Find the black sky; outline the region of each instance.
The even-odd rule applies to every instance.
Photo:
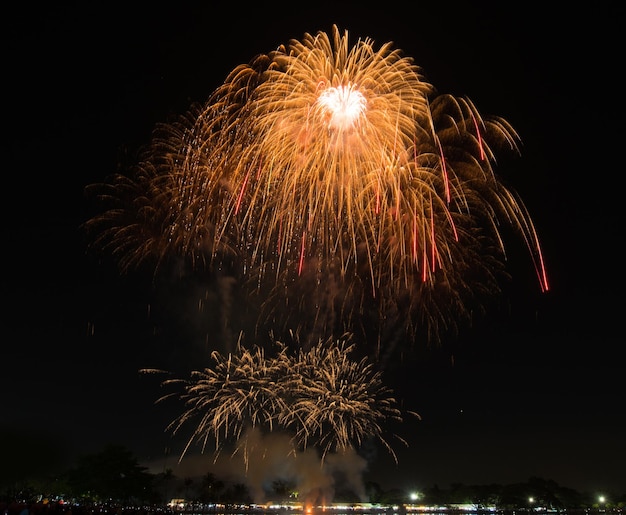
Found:
[[[441,92],[470,97],[481,113],[504,116],[522,136],[522,157],[498,172],[521,194],[535,221],[544,248],[552,290],[540,295],[525,257],[511,263],[514,282],[504,308],[445,346],[393,363],[398,388],[423,420],[407,424],[411,447],[402,451],[398,467],[382,454],[373,460],[366,476],[389,486],[514,483],[536,475],[579,490],[626,491],[626,422],[622,319],[623,315],[622,216],[624,116],[621,82],[623,8],[592,4],[583,9],[549,13],[520,5],[485,6],[382,3],[372,8],[350,3],[271,4],[249,8],[227,1],[214,6],[180,2],[171,5],[136,7],[86,4],[79,7],[22,7],[6,17],[3,37],[4,101],[4,328],[0,419],[8,456],[32,459],[48,452],[32,446],[46,435],[69,454],[99,450],[110,441],[130,446],[143,459],[161,460],[169,441],[164,429],[172,414],[152,405],[160,391],[157,384],[136,372],[148,366],[196,367],[199,334],[194,285],[173,285],[156,303],[167,310],[181,343],[173,347],[165,337],[151,339],[147,305],[156,301],[146,276],[119,277],[107,264],[87,255],[81,225],[90,210],[83,189],[106,177],[148,140],[155,124],[185,111],[192,101],[203,101],[232,68],[295,38],[337,25],[355,38],[371,37],[378,45],[391,41],[422,68],[425,78]]]

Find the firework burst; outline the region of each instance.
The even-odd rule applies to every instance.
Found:
[[[354,361],[351,356],[355,346],[344,341],[319,343],[307,352],[301,350],[290,368],[291,372],[285,384],[287,393],[290,398],[289,409],[280,420],[285,426],[295,431],[296,441],[305,448],[310,439],[322,450],[322,457],[329,452],[342,452],[362,445],[365,439],[374,437],[384,444],[395,459],[395,454],[387,441],[382,437],[384,424],[391,420],[402,421],[402,416],[390,389],[384,386],[381,375],[366,358]]]
[[[182,454],[181,460],[193,442],[201,442],[204,453],[208,441],[215,441],[215,451],[217,456],[225,443],[234,441],[245,447],[245,431],[252,428],[271,432],[277,430],[291,434],[294,452],[313,446],[321,450],[322,460],[330,452],[344,452],[359,448],[366,440],[375,439],[384,444],[395,460],[395,452],[385,438],[384,423],[391,421],[402,421],[402,415],[396,404],[392,391],[383,384],[382,377],[366,359],[353,360],[351,356],[355,347],[345,339],[320,342],[307,351],[300,350],[292,356],[283,344],[276,342],[276,352],[269,358],[259,345],[246,350],[240,343],[235,352],[224,356],[217,352],[212,353],[213,367],[191,372],[191,379],[166,379],[161,385],[179,390],[160,397],[158,403],[175,396],[184,402],[185,410],[168,427],[174,434],[192,424],[192,433]],[[145,368],[144,373],[162,372]]]
[[[116,252],[124,270],[153,258],[158,264],[170,256],[185,256],[193,266],[228,268],[266,295],[270,320],[281,318],[287,327],[300,312],[314,313],[300,330],[316,341],[319,335],[354,329],[353,317],[371,317],[372,311],[396,314],[396,318],[438,333],[439,327],[465,315],[467,302],[481,291],[496,292],[506,256],[502,226],[510,227],[521,235],[533,260],[541,290],[548,288],[541,249],[533,223],[521,199],[498,179],[493,168],[497,150],[518,152],[518,135],[506,121],[497,117],[482,117],[469,99],[437,94],[411,59],[388,43],[377,49],[369,38],[350,46],[347,34],[334,27],[332,33],[310,34],[235,68],[204,104],[195,106],[176,122],[160,125],[131,177],[117,176],[100,195],[114,203],[86,224],[98,234],[95,242]]]

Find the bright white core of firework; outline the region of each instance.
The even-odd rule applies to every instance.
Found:
[[[359,118],[365,111],[367,102],[363,94],[352,85],[327,88],[322,91],[317,100],[318,104],[328,118],[329,128],[337,130],[349,130],[353,128],[357,122]]]

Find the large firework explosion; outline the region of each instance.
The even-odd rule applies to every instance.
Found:
[[[320,342],[307,351],[301,349],[292,355],[282,343],[277,342],[271,357],[258,345],[248,349],[239,344],[236,351],[225,356],[216,351],[212,353],[213,367],[192,371],[190,379],[166,379],[161,385],[178,389],[159,398],[160,403],[174,396],[184,402],[185,410],[168,427],[174,434],[192,424],[192,433],[182,454],[181,460],[192,443],[200,442],[204,453],[208,441],[214,442],[216,457],[227,442],[240,442],[237,450],[246,455],[247,430],[279,431],[292,435],[293,454],[312,446],[321,451],[323,461],[328,452],[341,453],[359,449],[365,442],[375,439],[383,444],[395,459],[395,452],[385,437],[385,425],[390,421],[402,421],[402,416],[390,389],[383,384],[382,375],[366,358],[356,360],[352,358],[354,347],[348,336],[340,340]],[[145,369],[143,373],[157,373],[162,371]],[[406,444],[399,436],[394,437]]]
[[[343,333],[358,335],[360,355],[379,357],[394,345],[399,328],[406,340],[423,336],[434,341],[482,305],[482,300],[498,294],[506,269],[508,232],[515,232],[527,247],[541,290],[549,289],[541,249],[532,219],[521,199],[494,173],[497,152],[518,153],[519,136],[504,118],[481,116],[471,100],[438,93],[412,61],[389,43],[376,48],[371,39],[360,39],[350,47],[347,34],[334,27],[332,33],[309,34],[235,68],[204,104],[194,105],[177,120],[159,125],[134,166],[93,187],[104,208],[84,224],[93,237],[93,246],[113,253],[124,273],[146,264],[160,270],[184,262],[189,270],[223,279],[255,309],[257,335],[275,331],[287,344],[267,355],[263,345],[224,354],[212,352],[213,367],[193,372],[190,380],[169,379],[163,385],[181,385],[185,410],[169,427],[176,433],[189,423],[196,424],[183,455],[192,443],[214,441],[218,453],[229,440],[246,456],[249,431],[283,431],[290,435],[293,452],[315,446],[324,456],[360,447],[366,440],[378,440],[396,457],[382,430],[388,420],[403,421],[390,391],[382,385],[382,359],[377,372],[367,359],[352,359],[353,345],[334,344]]]
[[[518,135],[506,121],[497,117],[482,117],[469,99],[438,94],[422,77],[417,65],[388,42],[376,50],[371,39],[360,39],[350,47],[347,33],[333,27],[332,34],[307,35],[234,69],[203,105],[195,105],[177,121],[160,125],[133,169],[97,186],[99,199],[111,202],[85,225],[95,234],[94,245],[113,251],[124,271],[151,260],[158,268],[171,258],[185,258],[193,267],[231,273],[265,300],[259,319],[274,330],[296,331],[300,341],[312,344],[326,335],[372,330],[362,325],[374,319],[382,335],[385,325],[403,324],[409,334],[437,334],[469,316],[468,306],[483,296],[499,292],[506,262],[504,227],[511,228],[525,241],[536,270],[540,289],[548,288],[540,246],[532,220],[520,198],[499,180],[493,168],[496,150],[518,153]]]

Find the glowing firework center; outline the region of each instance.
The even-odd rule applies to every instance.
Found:
[[[327,119],[329,129],[342,132],[351,131],[358,122],[360,117],[364,114],[367,106],[367,101],[363,94],[354,86],[349,84],[346,86],[330,87],[322,90],[318,98],[317,103]]]

